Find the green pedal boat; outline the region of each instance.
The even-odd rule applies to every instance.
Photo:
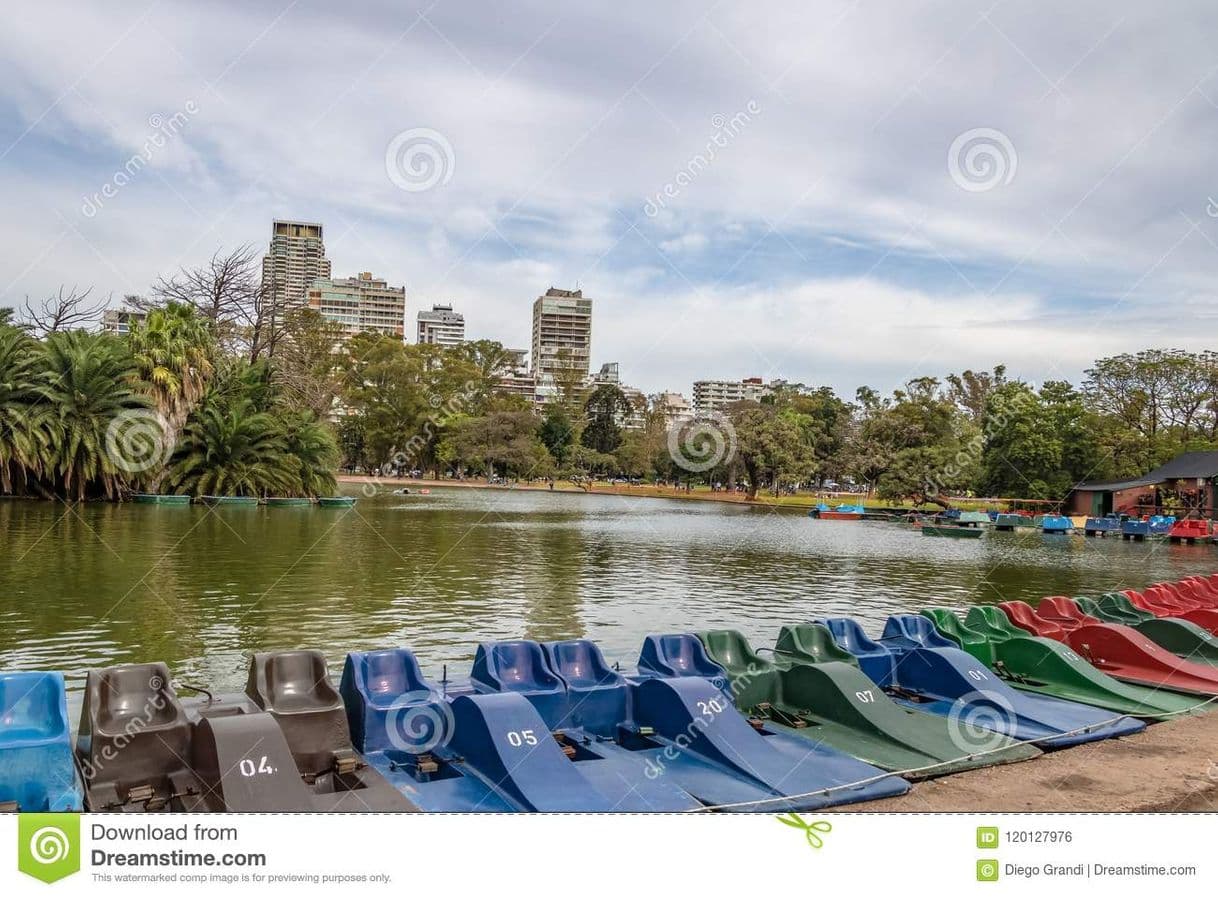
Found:
[[[1085,613],[1103,621],[1131,626],[1150,640],[1169,651],[1193,662],[1218,666],[1218,638],[1205,629],[1190,621],[1177,618],[1161,618],[1134,605],[1126,596],[1119,593],[1108,593],[1095,600],[1084,597],[1073,598],[1076,605]]]
[[[1033,635],[1015,626],[998,607],[973,606],[963,620],[951,609],[939,608],[920,611],[928,617],[943,636],[955,642],[965,651],[994,670],[1011,685],[1021,690],[1091,705],[1151,721],[1200,709],[1205,701],[1181,694],[1123,682],[1097,669],[1061,642]]]
[[[782,627],[773,661],[762,659],[738,630],[719,630],[697,634],[711,658],[726,670],[735,702],[741,711],[781,731],[805,736],[883,769],[902,772],[912,779],[932,777],[995,764],[1029,759],[1042,753],[1039,749],[995,734],[989,743],[997,749],[976,755],[964,737],[954,737],[948,719],[901,707],[859,669],[856,658],[837,647],[829,630],[815,623]]]

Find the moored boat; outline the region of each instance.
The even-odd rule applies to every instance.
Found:
[[[75,754],[86,781],[86,806],[90,811],[147,812],[271,812],[410,811],[418,808],[357,756],[351,744],[343,702],[328,677],[324,657],[316,650],[253,654],[244,694],[215,695],[199,689],[203,697],[180,699],[164,663],[135,664],[91,671],[87,679]]]
[[[1040,519],[1039,524],[1043,533],[1050,534],[1069,534],[1073,532],[1074,524],[1070,517],[1059,515],[1043,515]]]
[[[203,504],[210,507],[218,506],[249,507],[256,507],[259,503],[259,498],[252,496],[200,496],[198,500]]]
[[[922,535],[927,536],[972,539],[980,538],[984,532],[981,528],[973,526],[946,524],[939,524],[925,523],[920,526]]]
[[[1175,543],[1184,542],[1192,544],[1199,540],[1203,541],[1209,538],[1211,534],[1211,521],[1197,519],[1176,520],[1169,529],[1166,535],[1170,542]]]
[[[137,493],[132,496],[133,503],[146,504],[181,506],[189,505],[192,498],[188,495],[171,495],[149,494],[141,494]]]
[[[809,511],[809,516],[816,519],[831,520],[863,520],[866,509],[861,505],[840,504],[835,508],[830,508],[827,504],[821,503]]]
[[[923,617],[930,634],[922,631],[917,639],[911,638],[901,616],[890,617],[879,641],[872,640],[852,618],[833,618],[816,621],[828,626],[839,646],[855,655],[865,673],[881,687],[894,691],[919,708],[955,719],[975,717],[975,726],[1023,741],[1034,741],[1043,751],[1143,731],[1145,723],[1088,705],[1015,690],[950,641],[938,635]]]
[[[83,806],[83,789],[73,759],[63,674],[55,672],[0,672],[0,810],[15,812],[79,812]]]
[[[1117,515],[1107,515],[1103,517],[1087,517],[1084,523],[1084,535],[1089,536],[1105,536],[1111,533],[1119,533],[1121,529],[1121,521]]]
[[[349,508],[354,506],[356,502],[356,498],[351,496],[331,496],[329,497],[318,497],[317,504],[323,508]]]
[[[1151,535],[1151,531],[1149,522],[1145,520],[1131,518],[1123,521],[1121,525],[1121,531],[1122,539],[1128,541],[1143,541]]]

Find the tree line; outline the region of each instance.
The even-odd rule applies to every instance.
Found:
[[[1079,386],[1055,379],[1038,385],[1007,377],[1005,367],[915,378],[886,396],[864,385],[848,400],[828,388],[785,384],[756,402],[739,402],[703,419],[673,422],[657,402],[637,402],[616,385],[565,378],[554,399],[542,406],[498,386],[514,360],[501,344],[483,339],[454,347],[406,344],[397,336],[363,333],[343,341],[341,329],[308,308],[279,306],[262,288],[255,253],[245,247],[158,281],[146,297],[127,297],[128,304],[147,313],[126,335],[87,330],[100,308],[76,288],[26,305],[24,315],[0,309],[0,491],[71,499],[118,498],[136,491],[255,495],[319,495],[333,490],[336,469],[382,476],[400,474],[569,480],[586,485],[604,476],[780,492],[852,480],[885,499],[946,504],[954,494],[1060,500],[1079,481],[1133,477],[1185,450],[1218,448],[1218,353],[1155,349],[1096,360]]]

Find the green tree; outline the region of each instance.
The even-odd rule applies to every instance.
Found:
[[[8,324],[6,320],[0,320],[0,492],[12,492],[15,486],[24,487],[29,478],[40,476],[49,441],[46,423],[47,407],[39,403],[38,386],[41,346],[23,330]]]
[[[46,469],[55,477],[54,487],[67,498],[81,501],[92,494],[118,499],[127,481],[131,462],[107,435],[121,414],[148,413],[149,401],[138,389],[135,364],[123,341],[107,335],[90,334],[83,331],[63,331],[50,334],[43,345],[44,367],[36,394],[47,405],[50,451]]]
[[[611,454],[620,446],[622,429],[621,424],[633,411],[633,407],[624,392],[616,384],[606,383],[598,386],[590,393],[584,404],[584,413],[588,421],[580,436],[581,444],[601,454]]]
[[[749,481],[748,496],[750,500],[755,499],[763,481],[771,483],[776,492],[783,482],[800,481],[811,477],[815,471],[815,458],[803,439],[797,424],[791,419],[775,412],[772,407],[753,402],[741,402],[729,408],[729,417],[737,439],[736,458],[744,469]]]
[[[566,462],[576,437],[574,424],[565,409],[556,403],[549,406],[538,430],[539,437],[556,462],[560,466]]]
[[[255,410],[254,404],[245,398],[230,402],[206,404],[188,421],[168,473],[168,482],[177,492],[195,495],[225,495],[246,496],[293,495],[300,480],[298,467],[290,453],[287,439],[280,424],[273,415]]]

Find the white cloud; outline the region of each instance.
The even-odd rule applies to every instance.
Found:
[[[1170,16],[1131,1],[992,6],[992,0],[879,7],[856,3],[666,4],[523,3],[509,12],[437,6],[425,18],[388,2],[339,7],[306,0],[283,11],[235,3],[71,4],[71,9],[24,8],[0,35],[0,235],[0,304],[75,282],[118,293],[142,290],[161,272],[207,257],[219,244],[264,243],[272,216],[323,219],[337,273],[371,269],[409,287],[412,307],[451,300],[463,306],[472,333],[527,343],[529,304],[547,285],[581,285],[598,300],[595,354],[624,363],[624,376],[646,388],[682,388],[697,377],[757,373],[839,385],[891,386],[915,363],[933,371],[1006,361],[1041,380],[1046,357],[1076,371],[1097,355],[1157,342],[1205,341],[1203,329],[1169,326],[1174,316],[1211,317],[1218,262],[1218,219],[1208,217],[1218,88],[1208,44],[1218,13],[1211,3],[1179,4]],[[946,151],[958,134],[982,126],[1003,131],[1019,156],[1013,182],[979,194],[959,189],[948,176]],[[426,193],[403,193],[385,174],[385,148],[394,135],[414,126],[438,129],[454,148],[452,179]],[[171,115],[189,99],[201,109],[173,142],[91,220],[80,216],[81,199],[99,188],[146,138],[150,114]],[[753,104],[759,110],[654,218],[643,205],[702,153],[717,121]]]

